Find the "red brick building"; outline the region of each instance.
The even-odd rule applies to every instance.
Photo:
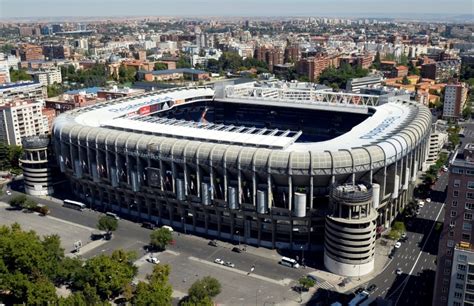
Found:
[[[316,82],[318,78],[322,71],[330,66],[330,59],[325,55],[317,55],[317,56],[305,58],[300,60],[297,65],[297,71],[299,74],[307,76],[311,82]]]

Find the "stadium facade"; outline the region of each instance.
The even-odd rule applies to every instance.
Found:
[[[54,147],[60,168],[70,181],[73,191],[94,209],[115,212],[133,219],[155,222],[218,238],[273,248],[290,248],[296,250],[315,250],[324,248],[326,268],[343,275],[368,274],[373,268],[376,233],[387,227],[410,199],[417,174],[425,161],[432,117],[428,108],[415,102],[393,98],[380,106],[376,96],[324,92],[308,89],[258,87],[255,83],[229,86],[181,88],[158,91],[139,96],[118,99],[65,113],[55,120],[53,130]]]

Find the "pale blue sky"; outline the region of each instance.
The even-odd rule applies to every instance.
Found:
[[[0,18],[25,17],[90,16],[217,16],[339,16],[371,16],[378,15],[386,17],[405,15],[415,15],[421,17],[425,14],[458,15],[473,14],[473,0],[396,0],[390,1],[382,0],[248,0],[114,0],[0,0]]]

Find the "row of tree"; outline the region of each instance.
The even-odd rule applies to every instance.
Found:
[[[358,78],[367,76],[369,71],[358,66],[354,67],[348,64],[343,64],[338,68],[330,67],[326,69],[320,74],[319,79],[319,83],[323,84],[327,86],[330,86],[336,89],[345,88],[347,81],[352,78]]]
[[[0,226],[0,301],[8,305],[15,304],[40,305],[109,305],[109,301],[117,296],[121,296],[134,305],[172,305],[172,288],[168,281],[171,270],[168,265],[155,265],[152,274],[147,276],[146,281],[141,281],[136,284],[132,282],[138,271],[137,267],[133,263],[136,259],[136,253],[116,249],[111,255],[100,255],[83,261],[79,259],[65,256],[58,234],[40,237],[33,231],[24,231],[16,222],[13,226]],[[192,285],[189,290],[189,295],[182,301],[182,305],[213,305],[212,298],[221,292],[221,287],[218,281],[211,277],[205,277]],[[65,287],[71,291],[67,297],[58,296],[55,290],[60,287]]]

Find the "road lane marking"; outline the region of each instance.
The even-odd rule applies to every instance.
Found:
[[[433,223],[429,233],[428,232],[427,238],[421,248],[416,260],[406,278],[405,279],[402,287],[400,293],[395,301],[394,306],[396,306],[397,305],[400,298],[401,297],[410,277],[417,264],[426,245],[426,244],[430,237],[432,233],[436,223],[443,209],[444,205],[445,204],[442,204],[437,216]]]
[[[223,269],[246,276],[252,277],[258,279],[283,286],[286,286],[290,284],[293,280],[288,278],[286,278],[282,280],[276,280],[260,275],[252,273],[234,268],[232,268],[217,264],[216,263],[190,256],[188,259],[202,263],[206,264]]]

